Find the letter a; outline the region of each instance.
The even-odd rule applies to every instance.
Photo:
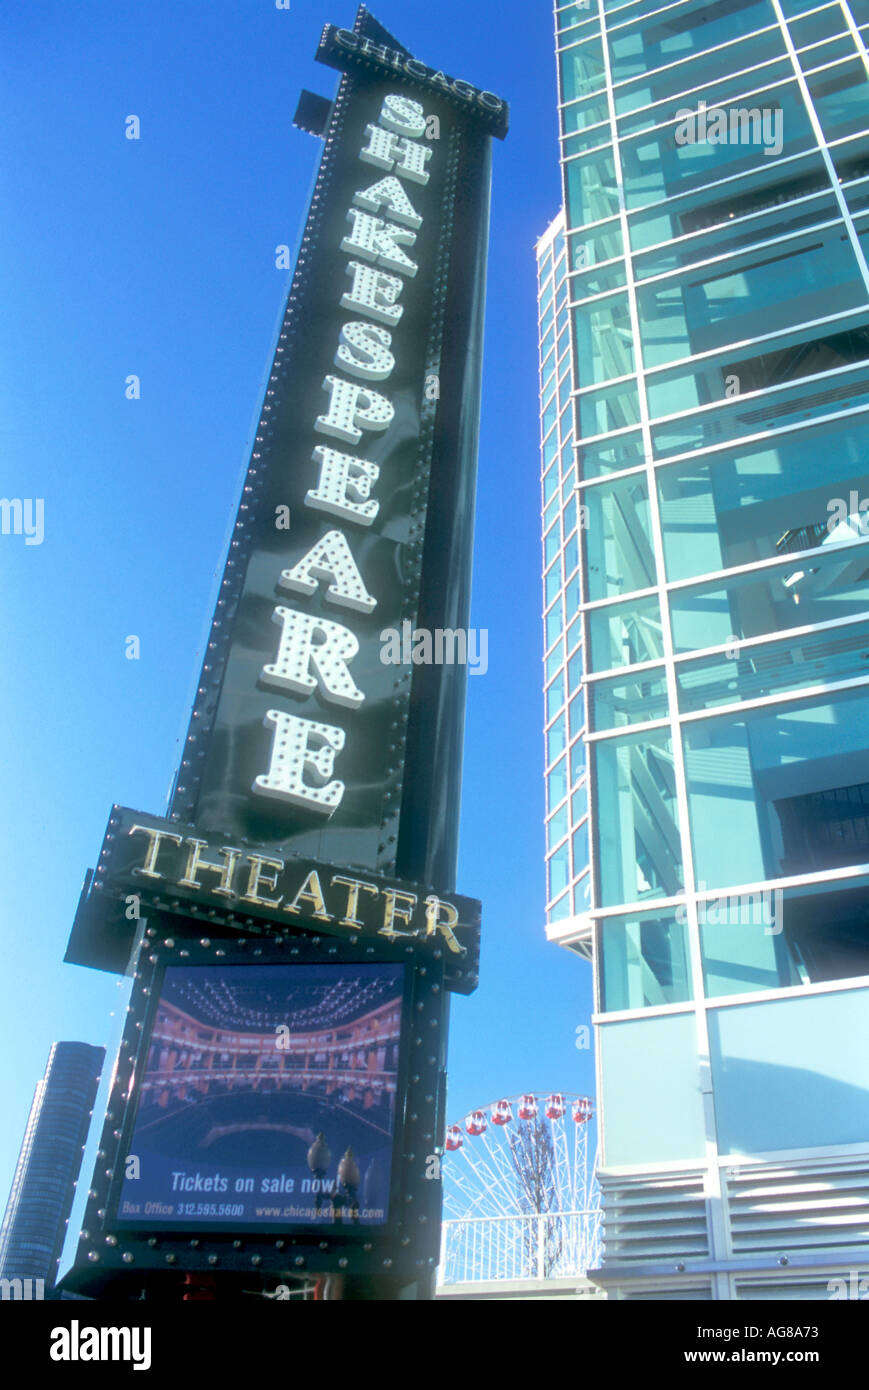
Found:
[[[340,606],[367,613],[376,608],[376,600],[367,592],[345,536],[336,529],[326,533],[292,569],[282,571],[279,582],[283,587],[310,597],[317,590],[319,579],[329,579],[333,581],[326,590],[325,600]]]
[[[391,174],[364,190],[358,191],[353,195],[353,202],[367,211],[379,214],[384,206],[388,215],[398,222],[417,230],[422,226],[423,219],[415,210],[403,186],[397,177]]]

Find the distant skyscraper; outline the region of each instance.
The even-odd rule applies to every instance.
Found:
[[[846,1298],[869,1270],[869,532],[869,0],[682,0],[668,4],[580,0],[555,8],[564,212],[537,246],[540,277],[549,937],[593,960],[606,1252],[598,1280],[619,1298]]]
[[[86,1138],[105,1054],[104,1049],[77,1042],[57,1042],[52,1045],[44,1077],[37,1084],[0,1234],[0,1279],[44,1279],[46,1289],[54,1284]]]

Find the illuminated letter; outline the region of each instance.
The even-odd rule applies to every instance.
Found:
[[[348,888],[348,898],[346,911],[338,924],[342,926],[351,926],[364,927],[364,923],[357,918],[359,895],[360,890],[369,893],[373,896],[378,896],[379,888],[371,884],[339,875],[334,875],[331,879],[331,885],[338,884]]]
[[[350,382],[336,376],[328,375],[323,382],[323,389],[331,392],[328,413],[317,417],[313,426],[317,431],[357,445],[362,436],[362,428],[377,431],[387,428],[394,416],[394,407],[386,397],[369,386]]]
[[[134,870],[138,874],[156,879],[162,879],[165,875],[155,872],[155,865],[161,844],[164,839],[173,841],[176,845],[180,846],[182,842],[182,837],[173,833],[136,824],[132,826],[128,832],[130,836],[141,831],[149,837],[148,851],[142,868]]]
[[[424,166],[433,154],[432,149],[377,126],[369,124],[365,128],[370,144],[358,154],[361,160],[389,172],[395,172],[421,185],[427,184],[430,177]]]
[[[400,94],[390,94],[385,97],[379,117],[379,124],[387,130],[412,139],[420,139],[425,131],[426,120],[423,107],[420,103]]]
[[[460,945],[452,929],[459,923],[459,913],[453,905],[440,899],[434,895],[430,895],[425,899],[426,909],[426,938],[439,933],[443,936],[450,951],[459,954],[465,954],[466,948]],[[441,920],[441,911],[446,913],[446,920]]]
[[[389,331],[382,327],[360,321],[353,321],[342,326],[340,334],[341,342],[334,359],[336,366],[365,380],[383,380],[391,374],[395,364],[395,359],[389,348],[392,340]]]
[[[320,475],[316,489],[306,492],[305,504],[315,509],[367,526],[372,523],[379,510],[379,502],[370,499],[370,486],[378,479],[380,470],[377,464],[336,451],[326,446],[317,446],[313,452],[313,458],[320,463]]]
[[[274,663],[263,666],[260,679],[266,684],[308,696],[320,684],[324,699],[341,706],[356,708],[364,701],[364,694],[355,686],[346,664],[358,653],[359,644],[354,634],[342,625],[315,616],[278,606],[273,613],[273,621],[283,625],[278,653]],[[317,676],[310,674],[312,667]]]
[[[320,920],[327,921],[333,920],[331,916],[326,910],[325,904],[318,874],[316,870],[311,870],[292,902],[286,904],[283,910],[299,914],[302,910],[298,904],[303,899],[309,901],[313,906],[313,910],[309,915]]]
[[[195,888],[203,886],[196,880],[199,870],[209,870],[220,875],[220,885],[210,890],[216,894],[229,897],[234,896],[231,885],[236,864],[242,851],[227,847],[221,847],[220,853],[227,856],[226,864],[221,864],[208,861],[202,857],[202,850],[208,848],[207,841],[187,837],[186,842],[190,847],[184,875],[178,882],[179,886],[189,886]]]
[[[246,893],[240,900],[264,906],[278,907],[282,900],[282,896],[276,899],[267,898],[260,895],[258,891],[261,883],[270,888],[276,888],[278,874],[285,868],[284,861],[253,854],[248,856],[250,864],[250,870]],[[264,874],[263,870],[266,865],[276,871],[271,875]]]
[[[332,774],[335,754],[343,748],[346,736],[341,728],[303,719],[271,709],[265,716],[265,724],[275,726],[269,771],[256,777],[252,787],[253,793],[279,800],[330,816],[341,802],[345,788],[340,780],[328,781]],[[305,781],[305,774],[314,781]]]
[[[416,230],[422,226],[422,219],[412,205],[403,186],[393,174],[380,180],[366,189],[358,191],[353,195],[353,203],[369,211],[377,214],[385,206],[387,213],[397,221]]]
[[[361,312],[377,320],[390,325],[396,325],[403,314],[403,308],[394,304],[405,284],[399,277],[387,274],[361,262],[351,261],[347,267],[347,272],[353,275],[353,285],[351,291],[342,295],[341,302],[342,307]]]
[[[417,902],[416,895],[385,887],[382,891],[385,901],[384,924],[379,933],[391,938],[401,935],[412,935],[416,932],[396,932],[394,925],[396,917],[408,925],[411,921],[412,914]],[[404,905],[398,906],[398,899],[404,899]]]
[[[377,602],[367,591],[343,533],[333,530],[325,534],[292,569],[281,572],[279,583],[285,588],[310,596],[315,592],[319,579],[330,579],[334,581],[326,590],[325,599],[335,604],[362,612],[372,612]]]
[[[374,262],[388,270],[396,270],[411,277],[416,275],[418,267],[401,249],[401,245],[412,246],[416,240],[416,233],[378,218],[351,206],[347,214],[347,220],[353,223],[353,232],[341,240],[340,249],[348,253],[357,253],[368,261]]]

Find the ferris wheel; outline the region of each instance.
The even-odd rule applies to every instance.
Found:
[[[600,1196],[597,1182],[592,1100],[585,1096],[553,1091],[547,1094],[527,1093],[497,1100],[472,1111],[461,1121],[447,1126],[443,1164],[444,1227],[440,1280],[446,1283],[493,1279],[555,1278],[582,1275],[600,1260],[601,1223]]]

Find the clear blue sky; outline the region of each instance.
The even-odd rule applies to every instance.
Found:
[[[289,278],[274,267],[276,245],[297,242],[321,146],[291,124],[300,87],[332,95],[338,76],[312,60],[324,21],[353,25],[353,0],[293,0],[289,13],[264,0],[15,0],[0,15],[5,74],[0,106],[4,135],[0,259],[4,267],[0,496],[45,499],[45,538],[40,546],[0,535],[0,765],[3,775],[0,910],[0,1203],[5,1202],[35,1082],[55,1038],[107,1044],[126,999],[113,977],[61,963],[83,875],[94,862],[112,802],[162,812],[199,672],[204,637]],[[593,1090],[592,1055],[575,1048],[575,1032],[591,1012],[589,967],[545,941],[537,380],[534,243],[559,207],[552,16],[546,0],[372,0],[373,13],[422,60],[506,97],[512,108],[512,133],[495,147],[488,308],[472,624],[489,629],[489,672],[469,681],[459,890],[484,900],[482,978],[477,994],[452,1005],[449,1118],[504,1095],[530,1089]],[[123,382],[130,372],[141,376],[141,401],[126,401]],[[123,138],[128,114],[141,118],[140,141]],[[140,636],[141,660],[125,659],[125,638]]]

